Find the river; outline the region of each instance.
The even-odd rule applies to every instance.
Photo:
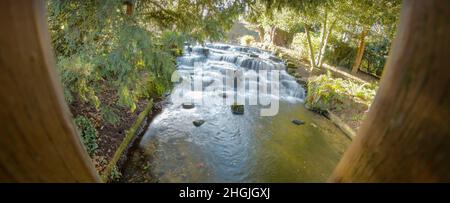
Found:
[[[307,110],[304,106],[305,90],[293,77],[286,73],[283,62],[270,53],[258,49],[224,44],[208,44],[204,47],[198,46],[185,50],[185,55],[178,58],[178,78],[181,82],[175,85],[162,112],[154,118],[140,141],[139,146],[131,154],[123,169],[123,181],[128,182],[324,182],[329,177],[350,141],[336,126],[322,116]],[[270,105],[244,105],[243,115],[233,113],[230,107],[231,103],[226,103],[226,99],[236,100],[239,95],[247,101],[253,98],[279,101],[276,114],[272,116],[261,116],[261,109],[268,108]],[[260,89],[252,91],[250,86],[269,80],[268,85],[273,84],[267,93],[261,94]],[[227,73],[233,73],[239,76],[230,87],[222,77]],[[263,70],[270,71],[275,70],[279,77],[271,77],[271,72],[266,79],[254,77]],[[193,105],[179,102],[173,99],[190,99]],[[201,85],[200,89],[194,87],[193,81],[200,81]],[[193,121],[201,121],[199,126],[194,125]],[[275,87],[279,90],[277,94],[272,91]],[[300,125],[294,124],[293,120],[300,121]],[[246,91],[240,92],[239,87]],[[239,85],[238,80],[243,80]]]

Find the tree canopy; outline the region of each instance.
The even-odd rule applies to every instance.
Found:
[[[251,11],[247,12],[246,19],[249,22],[263,28],[268,34],[275,28],[283,30],[294,35],[303,34],[297,41],[297,45],[295,38],[293,45],[297,46],[304,50],[306,56],[311,63],[312,68],[321,67],[324,59],[335,65],[340,65],[348,67],[353,66],[354,71],[363,66],[369,72],[376,75],[380,75],[385,63],[385,59],[389,50],[389,46],[395,35],[400,9],[401,0],[390,1],[386,0],[377,1],[365,0],[352,0],[348,1],[340,0],[320,0],[316,1],[304,0],[297,1],[285,0],[260,0],[255,2],[250,6]],[[273,37],[271,33],[269,37]]]
[[[47,4],[48,8],[48,21],[55,53],[58,58],[58,65],[65,90],[66,101],[70,102],[77,96],[105,112],[110,112],[110,105],[101,103],[97,96],[103,85],[116,92],[118,96],[118,104],[129,107],[133,112],[136,107],[136,103],[140,98],[151,96],[150,94],[162,94],[170,85],[169,78],[175,68],[175,59],[182,51],[183,43],[187,40],[202,42],[206,40],[216,40],[221,39],[244,8],[243,0],[219,0],[215,1],[171,0],[166,1],[154,0],[66,1],[48,0]]]

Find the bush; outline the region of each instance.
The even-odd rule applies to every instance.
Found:
[[[241,37],[240,40],[241,45],[246,46],[248,46],[255,42],[255,40],[253,36],[249,35],[245,35]]]
[[[339,78],[336,79],[324,74],[310,80],[308,84],[308,94],[306,98],[306,105],[314,110],[321,111],[325,111],[329,109],[339,109],[343,108],[345,104],[351,101],[355,101],[370,106],[375,96],[378,85],[376,84],[363,84],[361,85],[357,83]]]
[[[100,105],[100,101],[98,97],[97,98],[96,88],[93,84],[101,79],[97,73],[95,72],[93,64],[84,59],[85,57],[78,55],[74,55],[70,57],[59,57],[57,66],[59,73],[64,89],[64,93],[65,99],[69,104],[73,101],[73,97],[72,93],[74,93],[80,97],[83,101],[91,103],[94,107],[98,109]]]
[[[74,120],[78,130],[81,135],[84,146],[85,144],[86,149],[91,156],[94,154],[98,147],[97,140],[97,132],[95,128],[89,119],[83,116],[77,116]]]
[[[110,175],[109,180],[113,182],[118,181],[119,181],[122,176],[122,175],[117,166],[114,166],[112,170]]]
[[[120,121],[120,118],[118,114],[118,110],[105,105],[101,107],[100,112],[103,119],[105,121],[110,124],[112,124],[114,125]]]
[[[341,40],[334,37],[333,36],[330,40],[328,48],[324,55],[324,60],[331,65],[343,67],[351,69],[352,66],[355,60],[357,52],[357,47],[353,44],[348,42],[344,42]]]
[[[306,33],[302,32],[294,35],[293,41],[291,45],[291,47],[295,50],[299,51],[300,55],[301,58],[309,60],[310,56],[309,55],[309,50],[307,40]],[[313,48],[315,52],[314,54],[317,55],[317,51],[319,50],[320,44],[320,37],[317,33],[313,32],[311,32],[310,35]]]
[[[388,54],[389,49],[390,41],[386,39],[375,39],[370,41],[366,41],[365,52],[361,64],[360,69],[365,71],[374,75],[381,76],[383,70],[385,65]],[[345,67],[351,69],[355,60],[358,48],[356,43],[343,42],[342,40],[332,37],[329,43],[330,45],[326,52],[324,58],[326,62],[332,65],[336,66]]]

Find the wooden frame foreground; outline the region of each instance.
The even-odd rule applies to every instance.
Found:
[[[54,58],[51,49],[50,41],[46,19],[45,1],[11,0],[5,0],[0,3],[0,119],[0,182],[96,182],[100,180],[86,151],[75,129],[67,106],[64,100],[60,83],[56,72]]]
[[[351,182],[450,182],[450,36],[450,0],[404,0],[400,20],[397,36],[392,47],[385,71],[380,83],[380,87],[367,118],[335,170],[330,181]]]

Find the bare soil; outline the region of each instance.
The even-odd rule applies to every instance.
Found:
[[[123,140],[126,134],[126,132],[133,124],[139,115],[145,108],[149,100],[143,99],[137,103],[137,109],[132,113],[129,108],[117,105],[116,104],[118,97],[115,91],[104,86],[100,89],[104,90],[98,96],[102,104],[107,104],[117,109],[117,116],[121,119],[115,124],[109,124],[103,120],[100,111],[96,109],[93,105],[83,101],[77,97],[75,99],[69,106],[71,112],[74,118],[80,115],[82,115],[90,119],[98,132],[97,143],[99,147],[91,158],[92,158],[98,172],[101,173],[105,168],[113,156],[118,147]]]

